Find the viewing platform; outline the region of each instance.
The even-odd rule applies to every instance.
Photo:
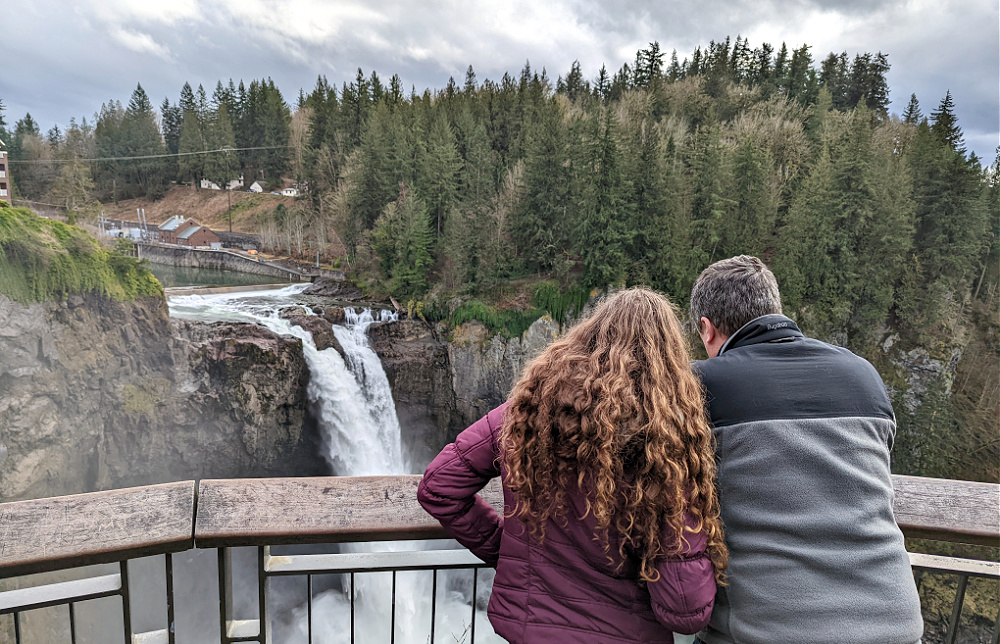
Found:
[[[70,642],[77,643],[76,608],[80,602],[119,596],[123,642],[130,644],[176,643],[175,555],[194,549],[217,548],[218,590],[217,631],[221,642],[272,643],[273,585],[279,577],[305,577],[308,641],[313,641],[313,580],[318,575],[347,574],[353,587],[355,573],[392,571],[392,614],[383,617],[396,624],[396,571],[433,570],[430,630],[433,642],[438,570],[470,569],[475,599],[478,571],[486,565],[465,549],[329,554],[273,554],[272,546],[448,538],[439,524],[422,510],[415,499],[420,476],[208,480],[189,481],[0,504],[0,581],[0,643],[11,629],[16,643],[33,641],[25,614],[48,607],[67,605]],[[896,521],[907,537],[992,547],[1000,547],[1000,485],[894,475]],[[927,574],[955,576],[958,582],[945,642],[955,643],[970,578],[1000,579],[1000,563],[911,553],[911,561],[918,583]],[[165,601],[157,607],[159,628],[138,632],[132,628],[136,591],[129,586],[137,581],[136,559],[161,554],[163,588],[156,591]],[[255,614],[236,614],[233,592],[247,592],[245,575],[234,575],[233,548],[250,546],[256,549]],[[73,580],[50,583],[9,578],[62,570]],[[502,492],[496,479],[480,493],[490,504],[502,511]],[[349,631],[354,642],[354,601],[352,592]],[[475,618],[463,642],[475,642]],[[998,643],[1000,617],[990,640]],[[100,570],[69,570],[101,564]],[[476,610],[474,603],[468,607],[470,618]]]

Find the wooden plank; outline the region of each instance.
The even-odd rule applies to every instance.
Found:
[[[420,475],[382,477],[329,477],[219,480],[202,480],[200,484],[195,539],[198,547],[238,546],[446,538],[446,534],[438,522],[423,511],[415,498]],[[497,507],[502,508],[502,492],[498,480],[494,480],[483,492],[483,497]]]
[[[391,477],[327,477],[284,479],[205,480],[201,482],[196,538],[199,547],[310,543],[429,538],[441,538],[446,536],[438,524],[421,510],[415,499],[420,476],[395,476]],[[993,484],[894,475],[896,519],[907,536],[984,545],[1000,545],[1000,486]],[[480,495],[499,510],[502,506],[502,490],[495,479]]]
[[[193,547],[193,522],[195,502],[195,481],[184,481],[172,483],[0,504],[0,578],[93,564],[113,562],[128,558],[186,550]]]
[[[897,523],[907,537],[913,537],[989,546],[1000,546],[1000,485],[995,484],[897,475],[892,477],[895,490],[894,510]]]

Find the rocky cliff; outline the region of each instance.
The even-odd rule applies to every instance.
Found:
[[[245,325],[171,323],[163,297],[147,297],[124,303],[96,295],[76,295],[24,305],[0,296],[0,502],[189,478],[283,475],[326,471],[318,450],[318,438],[307,417],[306,387],[308,376],[299,341],[284,339],[262,329]]]
[[[533,323],[520,338],[509,338],[489,334],[485,326],[475,320],[450,330],[440,324],[433,326],[418,319],[404,319],[399,322],[373,325],[369,332],[373,348],[381,359],[392,388],[406,443],[418,470],[460,431],[504,401],[525,364],[559,334],[559,326],[547,315]]]

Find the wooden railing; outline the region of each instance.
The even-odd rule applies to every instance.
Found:
[[[415,500],[419,476],[211,480],[192,481],[0,504],[0,579],[102,563],[120,563],[119,573],[0,592],[0,615],[14,614],[15,641],[20,641],[19,613],[46,606],[69,604],[72,631],[74,603],[97,597],[121,595],[126,642],[174,642],[172,554],[195,548],[219,548],[220,604],[220,631],[222,642],[249,641],[267,642],[267,580],[274,575],[378,570],[471,567],[482,565],[467,552],[450,555],[420,553],[416,559],[386,563],[358,559],[338,563],[321,555],[272,558],[270,545],[446,538],[441,525],[424,513]],[[1000,485],[903,476],[894,476],[896,519],[905,536],[987,546],[1000,546]],[[154,554],[166,554],[167,628],[137,635],[131,631],[127,559]],[[258,546],[260,614],[265,616],[263,629],[258,620],[237,620],[232,616],[230,547]],[[948,572],[967,580],[971,576],[1000,577],[1000,566],[996,562],[961,560],[912,554],[915,569]],[[494,507],[502,508],[502,493],[496,480],[481,493]],[[955,624],[961,612],[961,597],[956,597]]]

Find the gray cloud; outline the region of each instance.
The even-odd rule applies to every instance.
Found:
[[[397,0],[181,0],[165,4],[146,0],[90,0],[69,11],[60,0],[36,0],[7,15],[8,68],[0,83],[9,123],[30,111],[44,128],[89,114],[112,96],[125,102],[137,82],[141,82],[155,103],[177,96],[184,81],[213,88],[217,80],[272,77],[291,101],[300,87],[309,91],[319,73],[337,83],[352,78],[358,66],[386,77],[398,72],[408,88],[442,87],[452,74],[460,83],[467,66],[472,63],[480,80],[517,72],[528,59],[536,70],[545,67],[553,79],[579,58],[586,74],[593,77],[604,62],[612,72],[653,39],[668,52],[675,47],[683,59],[696,46],[741,33],[755,46],[765,41],[794,48],[806,42],[818,61],[831,51],[882,51],[889,55],[892,108],[899,112],[914,92],[928,115],[950,88],[970,149],[991,160],[998,141],[1000,66],[997,3],[978,0],[797,0],[709,0],[696,4],[681,0],[620,2],[612,0],[486,0],[472,4],[453,2],[414,3]]]

